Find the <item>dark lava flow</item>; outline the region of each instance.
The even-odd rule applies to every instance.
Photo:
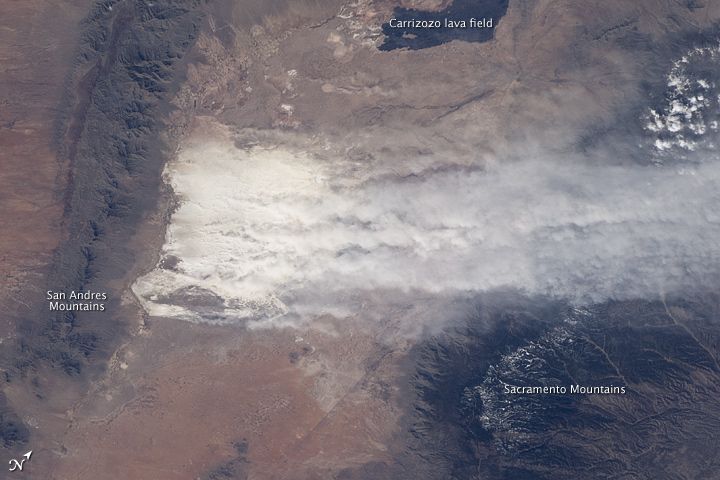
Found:
[[[415,50],[433,47],[455,40],[480,43],[491,40],[494,36],[494,31],[500,19],[507,12],[508,0],[455,0],[449,7],[441,11],[433,12],[403,8],[395,8],[393,15],[393,21],[383,24],[382,29],[386,39],[378,49],[386,51],[404,48]],[[417,28],[392,26],[404,21],[420,21],[439,22],[440,28],[422,27]],[[473,18],[479,21],[492,19],[492,26],[478,28],[470,26],[470,21]],[[466,27],[452,27],[446,26],[446,22],[466,22]]]

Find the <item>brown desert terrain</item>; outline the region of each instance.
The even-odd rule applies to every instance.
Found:
[[[505,350],[476,364],[453,357],[452,352],[490,345],[490,340],[437,342],[433,338],[452,323],[433,319],[446,313],[444,305],[431,312],[412,300],[413,287],[392,289],[391,300],[358,293],[346,318],[325,314],[286,327],[227,321],[188,321],[147,311],[148,305],[212,308],[211,300],[150,300],[132,288],[154,270],[174,271],[173,258],[165,256],[170,225],[183,200],[170,184],[170,171],[203,161],[202,150],[216,144],[242,159],[256,144],[284,154],[356,162],[359,179],[370,166],[384,175],[413,180],[434,169],[466,172],[538,155],[582,155],[587,164],[635,162],[627,138],[643,129],[630,123],[665,84],[664,75],[692,37],[712,34],[720,18],[720,5],[712,2],[511,0],[489,42],[450,41],[431,48],[380,50],[382,27],[397,7],[442,12],[451,1],[287,1],[237,0],[150,2],[124,0],[103,2],[69,1],[56,3],[0,1],[0,202],[3,211],[0,256],[5,288],[0,293],[3,371],[2,452],[9,458],[34,450],[23,478],[64,480],[105,479],[256,479],[511,478],[516,471],[496,460],[497,452],[482,437],[469,447],[456,447],[475,464],[503,464],[508,470],[458,470],[453,454],[420,441],[427,432],[415,415],[443,415],[415,399],[427,377],[472,366],[478,371],[520,346],[519,332],[541,335],[527,318],[547,312],[486,314],[504,327],[480,329]],[[718,345],[711,326],[691,323],[713,304],[670,299],[663,309],[655,302],[650,317],[708,354],[692,374],[702,385],[712,385],[717,373],[711,363]],[[101,290],[109,296],[106,312],[49,313],[44,291]],[[456,427],[436,427],[438,446],[455,448]],[[609,403],[593,407],[627,413],[640,406]],[[655,324],[616,314],[638,330]],[[707,417],[716,405],[695,391]],[[608,360],[619,351],[600,349]]]

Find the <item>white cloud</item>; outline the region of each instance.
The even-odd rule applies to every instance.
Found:
[[[653,143],[660,155],[670,155],[674,158],[683,151],[695,151],[702,142],[709,126],[711,130],[715,130],[720,106],[720,100],[708,94],[716,88],[717,75],[715,72],[712,79],[697,77],[708,75],[718,69],[707,69],[708,65],[716,68],[720,54],[720,46],[712,45],[693,49],[674,63],[667,77],[667,87],[665,102],[661,109],[649,109],[645,116],[645,129],[659,137]],[[662,159],[655,159],[659,163],[663,163]]]
[[[180,259],[174,270],[158,268],[138,280],[132,287],[149,313],[198,321],[283,321],[328,313],[339,317],[356,314],[371,304],[390,304],[401,299],[417,313],[424,304],[508,287],[534,294],[558,296],[580,304],[612,298],[643,297],[702,284],[716,273],[720,254],[720,215],[715,211],[720,199],[720,164],[714,161],[681,167],[602,166],[538,157],[484,168],[456,165],[438,155],[418,157],[419,168],[412,168],[412,159],[376,158],[372,161],[351,160],[331,148],[298,147],[281,139],[245,150],[236,148],[231,138],[217,137],[186,145],[178,159],[167,166],[166,176],[181,201],[167,232],[163,255]],[[396,160],[403,173],[391,173]]]

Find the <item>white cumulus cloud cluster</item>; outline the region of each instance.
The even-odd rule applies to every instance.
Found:
[[[648,110],[645,128],[656,135],[654,146],[661,155],[666,152],[672,155],[677,155],[679,151],[694,151],[700,147],[707,138],[707,132],[717,133],[720,125],[720,97],[717,93],[718,73],[718,65],[720,61],[720,45],[696,47],[674,62],[667,78],[667,91],[664,105],[660,108]],[[711,138],[709,147],[713,147]]]

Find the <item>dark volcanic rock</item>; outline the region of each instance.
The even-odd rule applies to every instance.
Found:
[[[508,7],[508,0],[454,0],[452,4],[445,9],[437,12],[433,12],[403,8],[395,8],[393,17],[396,21],[383,24],[382,29],[386,39],[378,49],[386,51],[402,48],[408,48],[414,50],[437,46],[455,40],[460,40],[470,42],[484,42],[492,39],[497,25],[501,17],[505,15]],[[432,27],[413,26],[418,24],[412,23],[405,27],[398,27],[397,21],[436,22],[440,27]],[[478,27],[469,24],[472,18],[480,22],[492,20],[492,24],[484,27]],[[467,24],[463,27],[447,25],[454,25],[448,22],[463,22]]]

